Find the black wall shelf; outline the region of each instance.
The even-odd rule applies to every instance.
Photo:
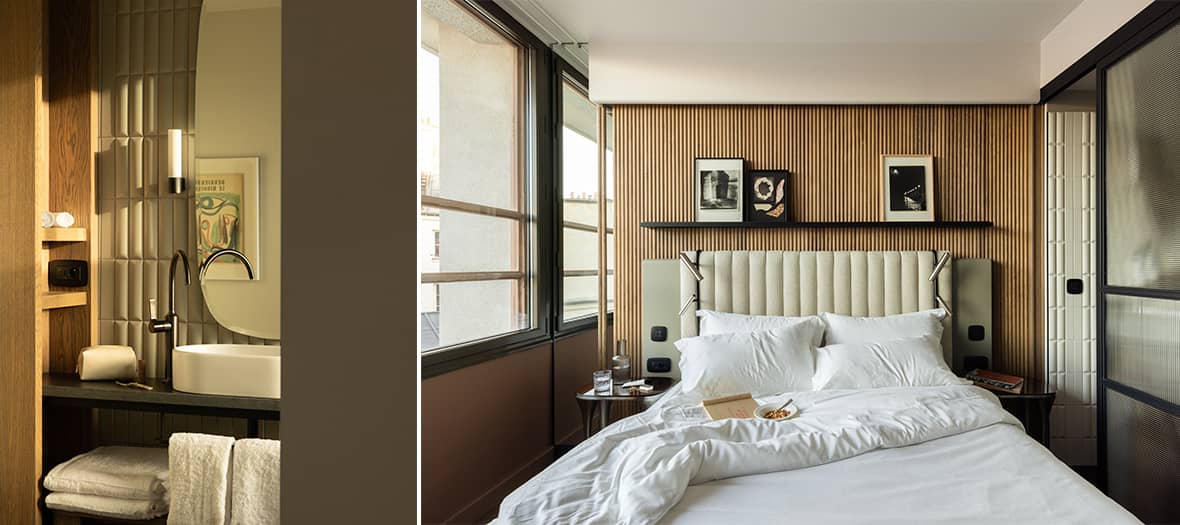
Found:
[[[681,222],[647,221],[639,223],[642,228],[665,229],[748,229],[771,228],[861,228],[884,229],[902,229],[925,228],[945,229],[949,228],[968,229],[979,229],[993,227],[993,223],[989,221],[955,221],[909,222],[860,221],[814,222]]]

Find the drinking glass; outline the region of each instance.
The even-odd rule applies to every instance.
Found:
[[[612,391],[612,370],[598,370],[593,373],[593,377],[594,391],[595,395],[611,395]]]

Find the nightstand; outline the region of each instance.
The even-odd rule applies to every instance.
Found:
[[[1035,439],[1043,445],[1049,448],[1050,428],[1050,413],[1055,397],[1055,390],[1044,383],[1025,379],[1021,393],[1015,394],[990,389],[1000,400],[1003,407],[1023,423],[1029,436]]]
[[[581,388],[576,394],[576,398],[583,417],[585,437],[589,438],[592,434],[592,424],[594,411],[597,407],[600,417],[600,430],[609,424],[612,403],[618,401],[641,401],[646,405],[655,401],[677,382],[671,378],[661,377],[644,377],[648,384],[654,387],[653,391],[632,394],[624,392],[616,385],[612,395],[604,396],[595,395],[592,385]]]

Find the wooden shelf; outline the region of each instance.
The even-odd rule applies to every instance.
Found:
[[[81,242],[87,240],[87,230],[84,228],[44,228],[43,233],[42,242]]]
[[[811,222],[687,222],[648,221],[639,223],[642,228],[663,229],[765,229],[788,228],[838,228],[861,229],[882,229],[945,228],[978,229],[993,227],[993,223],[989,221],[956,221],[910,222],[857,221]]]
[[[47,310],[52,309],[82,306],[87,304],[87,293],[83,291],[75,292],[49,292],[43,295],[42,309]]]

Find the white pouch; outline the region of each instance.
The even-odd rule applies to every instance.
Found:
[[[133,349],[129,346],[109,345],[99,345],[83,348],[79,357],[76,370],[82,380],[99,380],[136,379],[138,375],[137,357]]]

